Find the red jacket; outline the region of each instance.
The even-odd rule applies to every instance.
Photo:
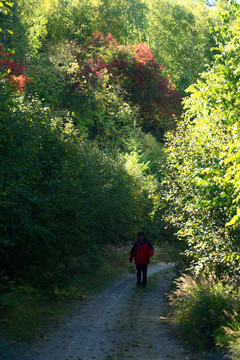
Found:
[[[153,255],[154,251],[153,247],[149,241],[145,239],[142,241],[141,241],[138,239],[133,246],[130,253],[129,261],[132,262],[132,261],[135,256],[135,263],[136,265],[140,265],[149,264],[149,257]]]

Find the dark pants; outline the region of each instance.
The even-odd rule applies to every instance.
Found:
[[[141,285],[146,285],[147,279],[147,267],[148,265],[146,264],[142,264],[144,265],[136,265],[137,275],[137,285],[143,284]],[[141,281],[141,274],[143,274],[143,278],[141,283]]]

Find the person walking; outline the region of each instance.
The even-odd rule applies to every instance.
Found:
[[[133,258],[135,258],[135,262],[137,274],[137,286],[146,286],[147,280],[147,268],[150,261],[149,260],[150,256],[153,256],[154,252],[154,249],[152,245],[145,237],[144,233],[142,231],[138,232],[138,238],[136,242],[134,244],[130,252],[129,260],[132,264]],[[142,277],[142,282],[141,280]]]

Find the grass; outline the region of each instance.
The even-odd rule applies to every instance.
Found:
[[[0,327],[0,334],[20,341],[26,341],[30,342],[38,330],[40,332],[40,327],[49,322],[50,318],[57,323],[57,319],[52,319],[58,316],[62,315],[67,312],[61,301],[52,296],[53,297],[47,297],[43,294],[34,292],[28,293],[19,287],[14,287],[9,294],[2,294],[0,298],[1,308],[0,314],[1,318]]]
[[[12,286],[10,290],[0,293],[0,335],[18,341],[25,341],[30,342],[37,336],[42,336],[48,325],[57,326],[62,317],[73,310],[74,301],[88,297],[99,291],[107,285],[111,280],[116,279],[119,275],[131,267],[128,264],[128,257],[129,249],[126,247],[119,249],[108,248],[102,262],[95,268],[89,267],[83,269],[73,276],[72,281],[68,281],[63,286],[59,287],[55,286],[51,292],[36,288],[28,284],[25,284]],[[71,266],[77,266],[77,264]]]
[[[185,338],[192,349],[202,351],[214,349],[218,346],[227,350],[234,354],[232,358],[235,360],[240,359],[239,345],[240,321],[240,311],[239,290],[234,289],[227,285],[220,282],[207,280],[206,278],[196,279],[187,274],[177,279],[175,283],[176,287],[172,292],[170,296],[170,301],[172,308],[172,320],[177,326],[178,332]]]
[[[229,350],[231,358],[232,360],[240,359],[240,314],[236,312],[233,313],[235,314],[229,314],[231,313],[225,314],[229,317],[229,321],[228,325],[223,327],[224,332],[219,335],[217,339],[218,344],[225,347]]]

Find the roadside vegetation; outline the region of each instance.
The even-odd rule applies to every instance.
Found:
[[[102,259],[96,259],[98,263],[94,263],[93,258],[90,264],[80,265],[77,259],[73,259],[67,270],[64,279],[64,283],[60,288],[55,284],[53,288],[44,290],[26,282],[13,285],[8,291],[1,291],[0,299],[1,307],[0,312],[1,316],[0,331],[1,336],[5,338],[15,339],[20,342],[25,341],[30,342],[36,337],[44,337],[48,327],[56,325],[61,321],[62,317],[73,312],[76,301],[87,298],[106,287],[110,282],[118,277],[127,270],[131,271],[128,260],[129,246],[125,246],[120,248],[114,248],[108,247],[102,254]]]
[[[116,249],[134,240],[138,231],[143,230],[158,249],[158,258],[177,263],[179,277],[170,296],[173,321],[192,347],[201,350],[222,346],[230,352],[233,359],[240,358],[239,280],[240,276],[239,229],[240,220],[239,121],[240,88],[239,51],[240,12],[237,3],[220,0],[215,4],[203,1],[160,0],[100,1],[30,0],[9,1],[1,0],[0,5],[0,220],[0,332],[30,338],[50,314],[54,316],[67,309],[62,302],[85,296],[127,267],[122,251],[118,256]]]
[[[180,334],[186,338],[188,347],[194,351],[206,352],[216,349],[216,345],[221,349],[230,351],[232,359],[239,359],[240,354],[238,345],[239,327],[240,318],[239,315],[240,308],[239,293],[239,289],[234,289],[230,286],[215,279],[211,279],[203,277],[197,279],[190,275],[183,275],[175,281],[175,289],[170,296],[171,314],[173,322],[177,327]]]
[[[239,31],[240,27],[239,6],[232,4],[232,9],[219,15],[223,25],[218,29],[216,53],[213,63],[201,76],[197,83],[191,86],[188,90],[190,94],[184,101],[184,116],[175,135],[168,135],[168,159],[163,183],[166,203],[165,217],[178,228],[177,237],[188,245],[185,254],[189,261],[189,276],[178,279],[177,288],[172,299],[176,296],[178,301],[173,300],[173,316],[181,331],[195,347],[201,348],[219,345],[228,347],[232,353],[233,359],[239,359],[239,308],[240,304],[239,291],[240,278],[239,225],[240,214],[239,207],[239,101],[240,97],[239,88]]]

